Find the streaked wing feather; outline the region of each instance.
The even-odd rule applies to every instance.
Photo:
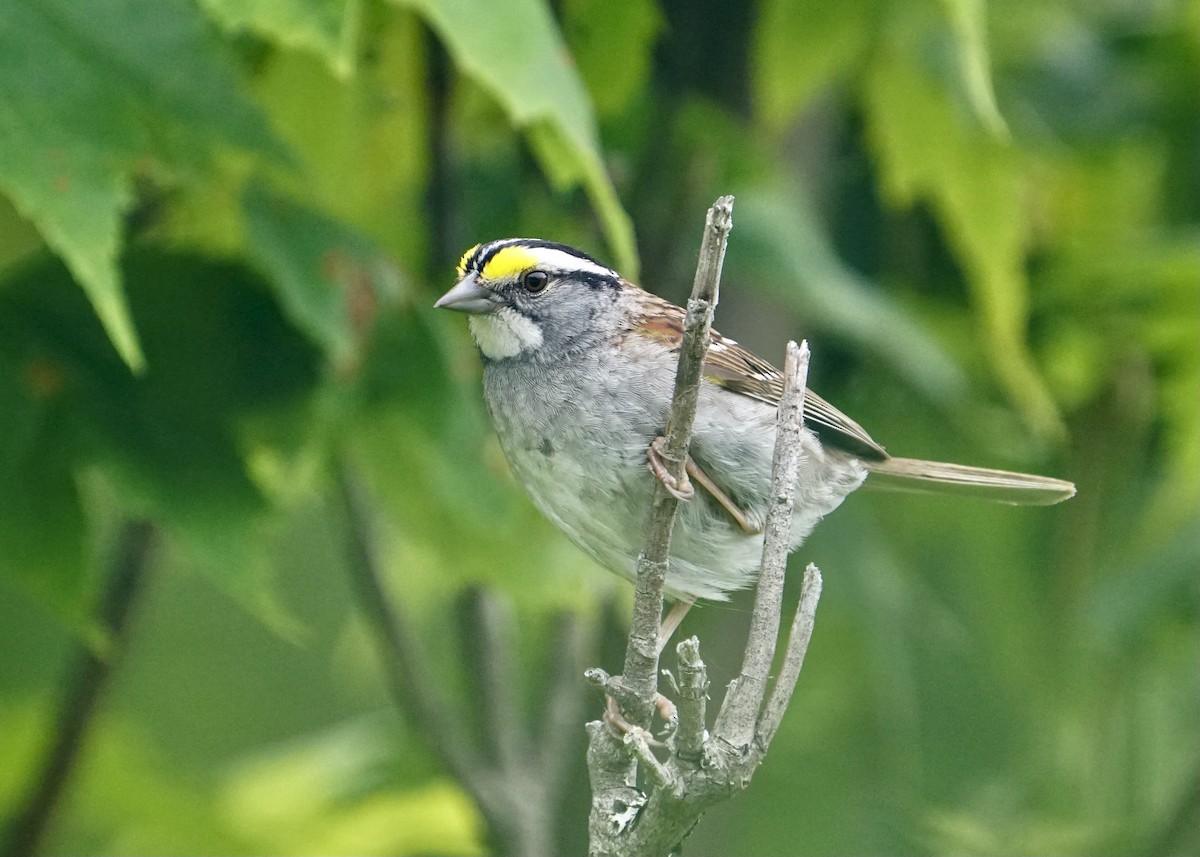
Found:
[[[711,334],[710,346],[704,368],[704,377],[727,390],[777,407],[783,391],[782,373],[772,365],[753,354],[734,341],[714,330]],[[805,421],[823,443],[841,449],[865,460],[876,461],[887,459],[888,454],[860,425],[815,393],[810,390],[806,394]],[[637,328],[638,334],[664,342],[672,352],[677,352],[681,343],[685,314],[682,309],[666,301],[646,293],[655,312],[642,315]]]

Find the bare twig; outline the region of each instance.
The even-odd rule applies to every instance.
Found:
[[[569,763],[565,750],[581,706],[577,677],[584,661],[583,649],[589,637],[578,618],[561,619],[551,672],[554,677],[548,696],[548,724],[543,735],[540,720],[535,721],[533,735],[523,728],[515,658],[515,621],[509,604],[491,592],[476,589],[466,596],[467,625],[474,631],[472,661],[473,686],[477,688],[487,755],[479,747],[427,672],[420,640],[400,605],[386,590],[371,528],[369,509],[362,491],[346,464],[340,465],[337,476],[348,519],[350,542],[350,565],[360,605],[380,646],[382,658],[398,706],[411,718],[439,760],[473,798],[488,823],[497,853],[536,856],[553,853],[556,809],[561,800],[559,790]],[[532,749],[545,738],[541,753]]]
[[[338,466],[336,477],[347,517],[350,556],[348,563],[360,607],[380,646],[383,664],[396,702],[408,715],[447,769],[472,793],[473,774],[482,768],[481,760],[468,748],[461,728],[447,703],[437,692],[434,684],[425,673],[426,659],[421,655],[419,642],[402,609],[389,597],[376,553],[376,539],[372,530],[372,516],[362,488],[344,462]]]
[[[701,370],[708,350],[713,313],[718,299],[719,281],[732,220],[733,197],[726,196],[718,199],[708,212],[692,294],[688,303],[676,380],[661,458],[672,476],[682,484],[698,399]],[[622,679],[632,699],[620,698],[627,717],[637,725],[648,726],[657,686],[659,625],[662,615],[663,597],[662,592],[668,566],[669,547],[678,501],[661,483],[656,485],[645,548],[638,559],[633,611]]]
[[[801,455],[804,405],[810,351],[806,342],[797,347],[795,343],[788,343],[785,365],[785,389],[779,405],[771,487],[772,503],[766,520],[762,564],[757,586],[752,620],[740,675],[731,683],[714,729],[715,736],[735,747],[746,747],[752,742],[757,718],[764,699],[778,635],[798,469]]]
[[[550,795],[559,794],[571,764],[572,756],[569,750],[582,737],[577,729],[584,707],[584,699],[578,680],[580,670],[585,660],[585,653],[591,650],[595,632],[594,625],[586,624],[577,613],[565,613],[556,620],[551,674],[545,684],[547,689],[538,765],[547,782],[546,787]]]
[[[769,701],[763,707],[778,634],[796,479],[803,442],[803,410],[808,351],[790,342],[785,367],[783,399],[780,404],[772,472],[772,501],[764,534],[763,560],[752,623],[741,674],[732,687],[711,736],[705,729],[708,677],[695,637],[678,644],[678,727],[665,760],[655,753],[642,730],[633,726],[622,741],[599,720],[588,724],[588,764],[594,800],[589,820],[589,853],[598,857],[674,854],[706,808],[746,788],[766,752],[794,688],[812,630],[812,621],[820,589],[820,574],[810,565],[779,678]],[[644,723],[658,680],[644,671],[657,665],[655,638],[662,605],[661,589],[665,571],[675,499],[659,486],[651,513],[654,526],[641,559],[624,676],[610,676],[597,668],[587,671],[588,680],[618,700],[634,724]],[[680,479],[686,460],[686,445],[672,448],[668,432],[667,454],[660,454],[670,474]],[[675,408],[686,377],[682,364],[692,353],[683,346],[670,427],[676,425]],[[697,283],[713,273],[703,253]],[[689,421],[694,414],[696,387],[691,387]],[[706,240],[713,229],[715,205],[707,221]],[[695,306],[689,301],[689,322]],[[699,329],[708,332],[707,318]]]
[[[639,730],[625,734],[624,742],[629,746],[656,788],[676,798],[683,797],[684,784],[681,778],[670,768],[659,761],[650,748],[644,732]]]
[[[503,769],[514,769],[520,766],[523,754],[520,706],[517,701],[517,671],[515,663],[515,619],[511,602],[497,594],[479,587],[470,587],[464,597],[463,637],[471,651],[469,671],[475,678],[483,729],[498,766]]]
[[[523,727],[518,697],[518,678],[515,661],[515,619],[508,601],[489,591],[479,590],[479,627],[485,648],[479,680],[482,693],[484,722],[496,757],[494,772],[489,778],[494,790],[489,793],[487,812],[500,852],[539,856],[552,850],[552,798],[547,789],[549,780],[535,768],[536,758],[529,752],[530,740]]]
[[[774,687],[761,716],[756,731],[755,741],[763,751],[769,746],[789,704],[801,670],[814,627],[815,613],[822,589],[822,579],[819,569],[809,562],[804,574],[800,599],[791,629],[782,667]]]
[[[679,728],[676,737],[677,752],[684,760],[694,760],[699,757],[707,736],[706,726],[707,718],[707,697],[709,686],[706,667],[700,656],[698,638],[692,637],[679,643],[676,648],[678,660],[678,694]]]
[[[53,732],[53,741],[25,800],[8,825],[7,837],[0,845],[0,854],[6,857],[29,856],[37,853],[83,747],[103,691],[126,644],[128,621],[136,596],[141,589],[156,533],[154,525],[145,520],[123,522],[118,533],[104,592],[97,610],[96,621],[108,636],[108,648],[103,657],[90,650],[83,654],[69,683]]]

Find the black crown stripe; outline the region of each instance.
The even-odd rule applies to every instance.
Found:
[[[602,267],[608,267],[590,255],[576,248],[562,243],[538,239],[522,239],[518,238],[497,240],[480,246],[468,261],[465,269],[477,273],[483,270],[491,259],[502,249],[513,246],[521,246],[557,250]]]

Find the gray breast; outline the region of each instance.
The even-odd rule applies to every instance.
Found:
[[[484,381],[485,397],[511,470],[539,509],[570,538],[606,568],[633,579],[636,557],[644,544],[645,524],[655,481],[646,468],[646,447],[663,428],[673,380],[673,364],[651,372],[604,365],[601,351],[594,350],[548,369],[534,360],[506,360],[487,364]],[[704,383],[694,435],[693,453],[719,484],[730,486],[740,505],[759,524],[765,517],[768,501],[774,411],[770,406]],[[724,599],[727,592],[749,585],[754,579],[761,552],[761,537],[744,534],[712,498],[700,491],[693,501],[681,504],[675,530],[667,589],[673,597]],[[866,473],[858,462],[837,452],[826,454],[814,436],[807,435],[799,484],[792,546],[798,546],[818,520],[861,483]]]

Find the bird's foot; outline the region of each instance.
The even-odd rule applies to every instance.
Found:
[[[688,478],[686,470],[678,480],[670,473],[663,459],[664,450],[666,439],[661,435],[656,437],[647,450],[648,468],[660,481],[668,492],[679,501],[690,501],[695,496],[695,490]]]
[[[649,746],[662,748],[666,745],[647,730],[628,721],[616,700],[610,695],[606,694],[603,721],[616,735],[641,734]],[[655,696],[654,709],[667,726],[662,734],[669,735],[674,731],[678,721],[677,706],[669,699],[660,693]]]

